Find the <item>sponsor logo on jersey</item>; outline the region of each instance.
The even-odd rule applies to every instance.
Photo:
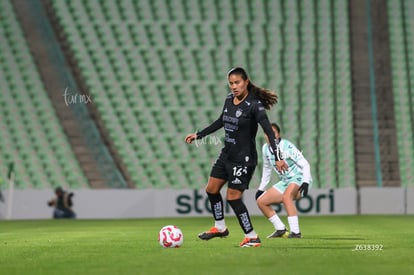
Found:
[[[228,143],[236,144],[236,140],[233,138],[231,138],[226,132],[225,137],[225,141]]]
[[[236,125],[238,125],[238,123],[239,119],[228,115],[223,115],[223,121],[232,123]]]

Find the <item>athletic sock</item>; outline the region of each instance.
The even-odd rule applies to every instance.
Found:
[[[222,197],[220,193],[216,194],[212,194],[207,192],[213,214],[215,221],[215,227],[220,231],[224,231],[226,227],[225,221],[224,218],[223,201]]]
[[[273,225],[276,230],[281,230],[286,229],[286,226],[285,225],[281,220],[277,214],[276,214],[271,217],[267,219],[273,224]]]
[[[298,216],[289,216],[288,218],[289,228],[290,226],[290,231],[294,233],[300,233],[298,218]]]
[[[243,230],[246,235],[252,232],[253,231],[253,227],[250,219],[248,211],[245,205],[241,199],[237,199],[235,200],[228,200],[228,202],[232,208],[239,222],[239,223]]]
[[[257,238],[258,237],[257,233],[253,230],[252,231],[246,234],[245,233],[245,237],[250,238]]]
[[[221,220],[216,220],[215,223],[215,227],[221,232],[225,230],[226,228],[225,220],[223,219]]]
[[[207,192],[207,194],[213,214],[215,221],[219,221],[224,219],[223,200],[221,194],[222,193],[212,194]]]

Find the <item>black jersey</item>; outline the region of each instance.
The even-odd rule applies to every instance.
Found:
[[[275,153],[278,151],[277,141],[267,116],[265,108],[258,98],[250,92],[245,99],[237,105],[233,104],[234,94],[228,95],[225,101],[222,112],[219,118],[209,126],[197,133],[197,138],[201,138],[223,127],[225,131],[225,138],[224,147],[221,153],[220,158],[234,162],[247,165],[257,165],[256,135],[259,123],[271,141],[271,147]],[[280,160],[279,154],[277,152],[275,159]]]

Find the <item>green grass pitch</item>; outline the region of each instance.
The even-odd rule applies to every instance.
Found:
[[[299,217],[303,239],[265,239],[266,235],[272,232],[272,226],[263,216],[252,217],[254,226],[262,240],[262,246],[257,248],[241,248],[237,246],[244,236],[235,217],[227,217],[226,222],[230,231],[230,237],[201,242],[197,237],[198,233],[207,229],[213,224],[212,218],[179,218],[115,220],[51,220],[29,221],[0,221],[0,274],[60,274],[234,274],[251,274],[255,275],[270,274],[414,274],[414,216],[384,216],[313,216]],[[173,224],[181,228],[184,234],[184,245],[180,248],[162,248],[158,243],[157,238],[159,229],[168,224]],[[287,217],[281,217],[285,222]]]

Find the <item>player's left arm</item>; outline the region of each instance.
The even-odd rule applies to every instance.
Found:
[[[297,162],[297,163],[302,169],[303,176],[303,180],[301,185],[299,189],[299,193],[300,192],[302,197],[306,196],[308,192],[309,184],[311,178],[311,174],[310,165],[306,158],[302,157]]]
[[[275,135],[272,128],[271,124],[268,118],[264,107],[262,103],[259,101],[253,110],[256,120],[260,125],[268,137],[269,139],[270,146],[275,156],[276,162],[276,166],[279,172],[287,171],[288,168],[286,163],[283,160],[280,149],[278,143],[278,139],[276,139]]]

